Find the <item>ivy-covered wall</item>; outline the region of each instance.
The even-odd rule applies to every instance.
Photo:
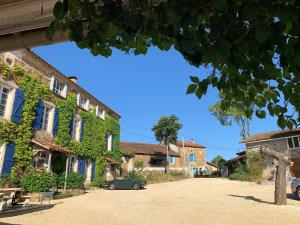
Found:
[[[96,116],[95,110],[90,111],[88,112],[84,110],[77,109],[76,100],[76,95],[72,94],[65,99],[60,99],[56,101],[56,105],[59,110],[59,119],[58,132],[56,138],[56,142],[62,146],[67,147],[73,150],[80,155],[88,158],[95,159],[95,183],[101,183],[106,164],[105,158],[109,157],[121,163],[121,154],[119,150],[120,129],[119,122],[113,118],[106,114],[105,121]],[[70,136],[70,126],[73,117],[77,112],[83,121],[83,134],[82,139],[80,143],[71,139]],[[106,140],[106,134],[108,130],[114,137],[114,145],[112,151],[107,151]]]
[[[121,163],[121,155],[119,150],[120,128],[118,120],[106,114],[105,120],[98,118],[94,110],[88,112],[84,110],[78,109],[76,102],[76,94],[69,94],[66,99],[58,98],[52,95],[47,85],[40,80],[37,76],[33,75],[18,67],[11,69],[5,64],[0,62],[0,73],[6,80],[14,80],[19,87],[24,90],[25,96],[21,123],[17,124],[7,121],[0,122],[0,140],[6,143],[10,141],[15,142],[15,150],[13,174],[20,175],[26,173],[32,169],[33,152],[31,145],[31,141],[34,131],[32,124],[35,118],[35,112],[39,98],[54,102],[59,111],[59,116],[58,131],[55,138],[56,143],[64,147],[68,147],[78,154],[87,158],[95,159],[95,183],[101,183],[103,174],[106,164],[105,158],[110,157]],[[83,121],[83,134],[81,143],[76,142],[70,138],[70,124],[73,117],[77,112]],[[113,151],[106,151],[106,132],[108,131],[114,136]]]

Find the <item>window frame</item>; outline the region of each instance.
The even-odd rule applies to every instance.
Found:
[[[287,137],[286,140],[287,145],[288,149],[293,149],[300,148],[300,141],[300,136],[289,136],[291,137]],[[297,147],[296,148],[294,138],[297,138],[298,142],[298,144],[299,146]],[[292,142],[293,147],[290,147],[289,142],[290,139]]]
[[[63,83],[63,82],[53,75],[52,76],[50,82],[50,90],[56,94],[62,97],[66,98],[67,94],[67,84]],[[57,86],[61,86],[61,90],[56,88]]]
[[[175,162],[175,157],[173,155],[169,155],[169,164],[172,164],[172,166]],[[171,161],[171,159],[172,159],[172,160]]]
[[[73,118],[72,122],[73,122],[72,126],[71,139],[76,141],[78,142],[80,141],[81,125],[81,121],[82,121],[79,115],[74,115]]]
[[[79,93],[77,95],[77,106],[87,111],[89,111],[89,99],[83,95]],[[83,99],[86,100],[84,105],[82,105],[82,101]]]
[[[106,145],[107,151],[113,151],[113,139],[114,137],[112,136],[114,135],[109,132],[107,132],[108,138],[107,136],[107,141]]]
[[[0,118],[5,118],[7,114],[9,99],[12,89],[6,85],[2,83],[0,83],[0,105],[2,105],[2,99],[3,93],[3,89],[7,89],[9,91],[6,94],[5,104],[4,107],[3,111],[3,115],[0,115]]]
[[[48,132],[49,130],[50,125],[50,121],[52,109],[49,105],[45,104],[43,104],[42,120],[41,121],[41,130],[44,131]],[[44,122],[47,121],[47,124]],[[46,116],[47,114],[47,118]]]

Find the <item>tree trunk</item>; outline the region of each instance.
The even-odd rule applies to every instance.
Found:
[[[167,148],[166,157],[165,172],[167,174],[169,174],[169,144],[167,141],[167,147],[166,145]]]
[[[270,150],[269,148],[262,148],[261,153],[274,158],[278,161],[276,168],[275,193],[274,191],[274,201],[276,205],[286,205],[287,203],[286,190],[286,184],[287,184],[286,180],[286,176],[287,166],[289,166],[290,162],[288,155],[288,151],[281,153],[274,150]]]
[[[285,161],[283,160],[278,160],[278,165],[276,169],[276,173],[275,188],[274,196],[276,205],[285,205],[287,204],[286,189],[286,173],[287,165]]]

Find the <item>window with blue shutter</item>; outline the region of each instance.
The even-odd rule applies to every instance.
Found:
[[[69,133],[70,137],[72,137],[73,129],[73,122],[74,118],[72,117],[70,121],[69,128]]]
[[[95,160],[93,160],[91,162],[92,166],[91,177],[92,182],[93,181],[95,177]]]
[[[33,128],[40,129],[41,129],[42,125],[43,111],[43,101],[41,100],[39,100],[37,106],[35,114],[35,119],[33,123]]]
[[[82,142],[82,140],[84,133],[84,122],[85,121],[81,120],[80,127],[80,142]]]
[[[84,176],[85,172],[85,160],[84,158],[79,156],[78,159],[78,174],[82,176]]]
[[[12,174],[11,173],[12,167],[13,167],[14,159],[15,146],[14,143],[11,142],[7,144],[5,150],[5,154],[3,164],[1,176],[8,175]]]
[[[12,122],[19,123],[21,122],[23,109],[24,101],[24,91],[21,89],[17,88],[15,93],[15,97],[13,105],[13,109],[11,117]]]
[[[194,155],[195,154],[191,153],[189,155],[189,161],[194,161]]]
[[[170,164],[174,164],[174,156],[169,156],[169,162]]]
[[[54,114],[53,127],[52,132],[54,135],[57,134],[58,130],[59,113],[59,112],[58,108],[55,108],[54,110]]]

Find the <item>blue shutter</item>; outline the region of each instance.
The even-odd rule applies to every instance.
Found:
[[[11,174],[12,166],[13,168],[14,158],[15,147],[14,143],[10,142],[11,143],[8,143],[6,147],[4,160],[3,165],[1,176],[5,175],[9,175]]]
[[[16,123],[20,123],[22,118],[22,114],[24,102],[24,91],[21,89],[17,88],[15,93],[15,97],[14,101],[12,114],[11,116],[11,120]]]
[[[189,161],[193,161],[193,154],[191,152],[189,155]]]
[[[72,117],[70,121],[69,128],[69,135],[72,136],[73,125],[73,121],[75,119]]]
[[[83,157],[78,157],[78,174],[82,176],[84,176],[85,166],[85,161]]]
[[[81,125],[80,132],[80,141],[81,143],[84,133],[84,122],[85,121],[81,120],[81,124],[79,125]]]
[[[196,162],[197,161],[197,157],[196,154],[193,154],[194,160],[192,161]]]
[[[41,100],[39,100],[37,106],[35,114],[35,119],[33,123],[33,128],[40,129],[41,129],[42,125],[42,121],[43,107],[43,101]]]
[[[92,167],[92,171],[91,176],[92,182],[94,180],[95,176],[95,160],[93,160],[91,161]]]
[[[58,108],[56,108],[54,109],[54,113],[53,128],[52,133],[55,135],[58,131],[58,126],[59,116],[59,112]]]

